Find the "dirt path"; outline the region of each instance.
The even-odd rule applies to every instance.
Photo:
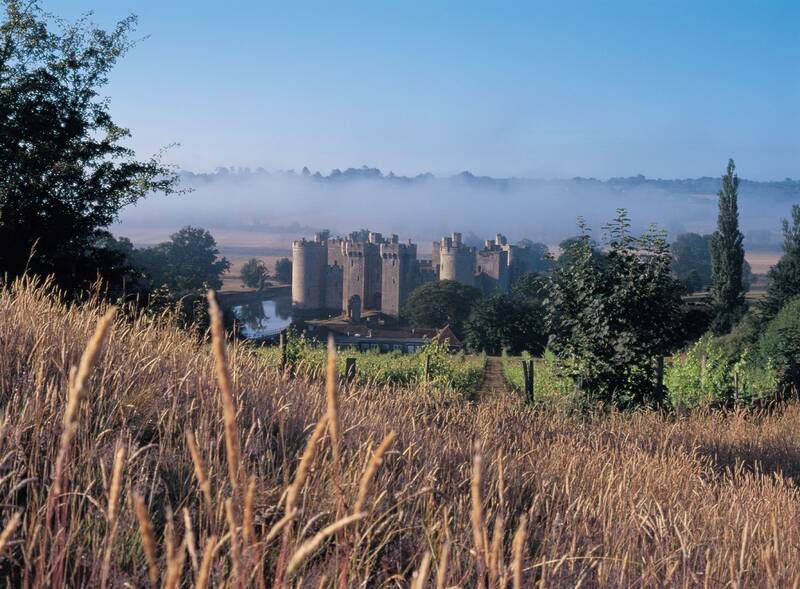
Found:
[[[487,356],[486,361],[483,383],[476,396],[478,400],[484,400],[499,395],[504,395],[508,393],[509,389],[503,373],[502,359],[498,357]]]

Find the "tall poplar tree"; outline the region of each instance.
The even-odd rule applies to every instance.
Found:
[[[745,310],[743,278],[744,249],[743,244],[743,235],[739,229],[738,200],[738,190],[739,180],[736,174],[734,160],[730,159],[725,173],[722,177],[722,189],[719,193],[719,210],[716,230],[712,237],[710,245],[712,268],[712,282],[710,290],[715,316],[712,326],[713,331],[718,334],[727,333],[741,317]]]

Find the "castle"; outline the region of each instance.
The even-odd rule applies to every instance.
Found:
[[[532,268],[533,254],[530,248],[510,245],[502,234],[497,234],[495,240],[487,240],[482,249],[465,245],[459,232],[433,243],[431,261],[417,259],[417,246],[410,241],[401,244],[396,234],[387,238],[376,232],[354,232],[345,237],[332,238],[326,233],[317,234],[313,241],[302,239],[293,242],[292,304],[296,311],[309,314],[324,313],[344,314],[353,321],[359,321],[363,310],[375,310],[396,318],[400,313],[410,292],[422,284],[437,280],[452,280],[478,288],[485,293],[507,292],[514,279]]]

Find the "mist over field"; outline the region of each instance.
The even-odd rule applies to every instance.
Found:
[[[627,208],[637,231],[654,222],[673,236],[685,231],[712,232],[715,225],[719,177],[682,180],[653,180],[641,176],[603,180],[582,178],[564,179],[495,178],[476,176],[466,172],[445,178],[426,174],[406,178],[366,167],[333,172],[326,176],[303,169],[301,173],[219,169],[212,174],[181,173],[182,187],[192,190],[186,194],[167,197],[156,195],[122,211],[121,221],[113,230],[119,234],[139,234],[143,230],[167,233],[186,224],[203,226],[229,236],[237,233],[306,235],[324,227],[338,234],[364,227],[424,242],[456,230],[483,238],[501,231],[514,241],[525,237],[553,245],[576,232],[576,217],[584,216],[597,238],[618,207]],[[800,200],[800,181],[755,182],[742,179],[740,190],[740,211],[747,248],[763,250],[780,247],[780,220],[788,214],[791,204]]]

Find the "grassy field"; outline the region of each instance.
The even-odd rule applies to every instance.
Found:
[[[247,347],[198,343],[163,319],[126,321],[93,303],[68,308],[41,288],[19,284],[0,292],[0,492],[0,575],[8,586],[47,587],[535,587],[791,587],[800,582],[800,491],[800,406],[792,404],[773,414],[695,412],[679,417],[649,412],[573,414],[527,407],[514,395],[473,402],[445,389],[436,397],[412,389],[363,386],[337,390],[335,383],[282,376]]]
[[[558,374],[553,357],[548,351],[543,358],[533,358],[526,352],[521,356],[508,356],[504,355],[502,359],[504,376],[512,389],[522,396],[524,395],[524,373],[522,361],[533,359],[534,367],[534,399],[538,402],[546,405],[563,404],[573,398],[576,393],[576,388],[572,382]]]
[[[461,354],[449,354],[443,346],[431,345],[423,352],[409,354],[344,351],[337,356],[337,370],[340,375],[345,374],[347,358],[356,359],[355,383],[366,387],[379,387],[424,388],[434,391],[447,390],[469,398],[474,394],[481,383],[485,358],[481,356],[468,356]],[[315,380],[325,379],[327,355],[326,348],[295,335],[288,343],[287,350],[289,369],[296,374]],[[256,353],[273,369],[278,369],[281,364],[280,349],[276,346],[254,348]],[[428,374],[424,373],[427,364]]]

